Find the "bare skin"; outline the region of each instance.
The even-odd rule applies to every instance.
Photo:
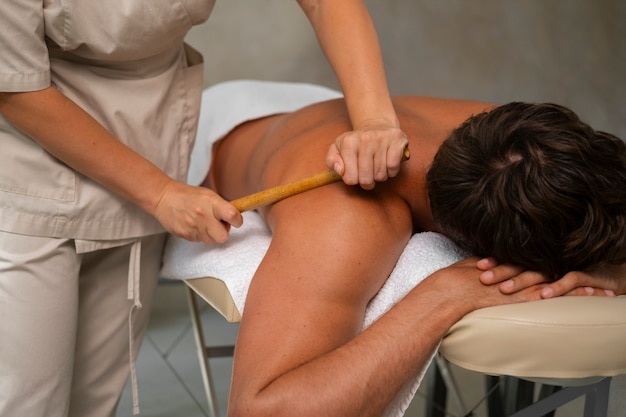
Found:
[[[243,124],[229,134],[227,141],[220,142],[212,173],[218,182],[212,186],[207,180],[203,185],[216,189],[224,198],[231,200],[238,197],[322,171],[326,168],[323,163],[325,155],[334,142],[334,138],[351,126],[342,100],[335,100],[311,106],[294,113],[273,116]],[[450,130],[472,115],[483,111],[491,106],[485,103],[410,96],[395,98],[394,104],[404,130],[409,130],[409,148],[417,150],[408,161],[404,162],[397,178],[378,185],[372,194],[393,194],[406,203],[414,216],[414,230],[432,230],[432,218],[426,197],[424,177],[428,164]],[[358,190],[337,186],[343,192],[355,192],[360,195]],[[416,112],[416,108],[429,108],[428,112],[423,114]],[[272,225],[266,208],[261,212]],[[421,179],[416,185],[415,179]],[[300,157],[294,158],[294,153]]]
[[[433,351],[450,326],[469,312],[482,307],[539,299],[547,285],[544,279],[528,278],[518,269],[483,260],[480,269],[477,258],[469,258],[439,271],[427,278],[366,331],[360,333],[366,307],[390,274],[408,240],[415,231],[434,230],[426,191],[425,174],[435,152],[451,130],[469,117],[491,107],[486,103],[413,97],[394,98],[395,109],[413,152],[397,176],[369,191],[339,183],[325,186],[287,199],[259,211],[273,232],[272,244],[254,276],[248,292],[236,348],[228,416],[380,416],[402,387],[424,367]],[[204,185],[210,186],[227,199],[232,199],[325,170],[324,157],[337,135],[350,126],[347,113],[341,99],[314,105],[290,114],[273,116],[242,124],[216,145],[212,170]],[[498,284],[523,275],[523,279],[516,290],[504,295]],[[491,272],[489,285],[482,284],[479,278],[486,271]]]

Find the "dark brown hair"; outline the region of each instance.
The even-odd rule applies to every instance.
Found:
[[[570,270],[588,270],[604,263],[617,264],[626,262],[626,144],[615,136],[594,130],[582,121],[569,109],[553,104],[510,103],[472,117],[451,133],[436,155],[427,176],[430,201],[434,219],[439,228],[460,246],[478,256],[492,256],[502,263],[511,263],[558,278]]]

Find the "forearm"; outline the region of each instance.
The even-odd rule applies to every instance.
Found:
[[[487,286],[480,283],[475,258],[469,258],[435,272],[421,282],[377,321],[360,334],[355,327],[362,323],[362,314],[352,308],[333,310],[330,319],[323,318],[328,311],[323,308],[315,310],[315,305],[288,309],[292,314],[280,323],[262,321],[263,312],[271,309],[258,309],[254,299],[247,299],[247,308],[253,308],[253,317],[243,315],[235,357],[229,417],[302,416],[380,416],[405,385],[428,365],[428,360],[451,326],[471,311],[485,307],[540,299],[541,286],[535,286],[512,295],[503,295],[496,285]],[[306,334],[301,338],[298,333],[300,329]],[[299,315],[299,309],[305,310],[304,314]]]
[[[462,302],[457,303],[449,302],[452,298],[441,294],[437,288],[428,282],[423,282],[376,322],[349,342],[332,351],[318,357],[278,377],[260,390],[253,399],[238,398],[236,392],[231,400],[230,416],[280,416],[285,415],[312,416],[316,415],[333,416],[380,416],[405,385],[410,381],[428,364],[428,360],[451,325],[460,319],[468,309]]]
[[[0,93],[0,111],[11,124],[38,143],[45,150],[75,170],[101,184],[113,192],[136,204],[152,215],[162,192],[171,179],[157,167],[118,140],[93,118],[74,103],[54,88],[48,88],[40,91],[20,93]]]
[[[387,122],[395,126],[399,125],[389,94],[379,42],[374,25],[365,4],[360,0],[337,0],[316,1],[298,0],[313,26],[320,44],[337,77],[345,96],[352,123],[355,128],[369,120],[385,118]]]

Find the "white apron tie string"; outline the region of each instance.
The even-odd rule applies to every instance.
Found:
[[[134,312],[142,307],[140,299],[140,281],[141,259],[141,239],[132,244],[130,254],[128,281],[128,300],[134,301],[129,312],[129,354],[131,382],[133,403],[133,415],[139,414],[139,406],[137,382],[136,369],[135,365],[136,359],[134,353],[134,336],[133,334]]]

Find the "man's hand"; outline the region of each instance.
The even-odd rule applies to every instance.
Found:
[[[561,295],[605,295],[609,296],[622,295],[626,294],[626,264],[622,265],[612,265],[606,264],[591,271],[584,272],[580,271],[573,271],[568,273],[558,280],[552,283],[542,291],[542,298],[549,298]]]
[[[200,241],[208,244],[217,243],[224,243],[228,238],[230,226],[239,227],[243,224],[243,219],[239,211],[213,191],[207,188],[190,186],[172,180],[165,188],[154,212],[154,216],[163,226],[169,232],[179,237],[192,241]]]
[[[329,149],[326,159],[326,165],[342,176],[344,183],[351,185],[359,184],[363,189],[370,190],[374,188],[376,182],[381,182],[397,175],[400,170],[400,166],[408,140],[403,131],[399,128],[382,121],[370,121],[362,124],[353,130],[340,135]]]
[[[511,294],[540,283],[548,284],[541,291],[542,298],[550,298],[565,295],[585,295],[610,296],[626,294],[626,265],[606,265],[593,271],[586,272],[578,271],[572,271],[555,281],[551,280],[546,276],[538,272],[525,270],[520,267],[506,264],[500,265],[492,258],[487,258],[477,261],[477,267],[484,271],[480,276],[480,281],[487,285],[499,284],[500,291],[506,294]]]
[[[470,312],[480,308],[530,301],[540,300],[542,291],[546,285],[542,280],[528,285],[514,292],[506,293],[500,290],[499,282],[486,283],[479,277],[485,272],[477,267],[478,258],[470,257],[457,262],[432,274],[416,287],[425,290],[426,286],[434,286],[433,294],[439,294],[447,299],[454,305],[454,309],[459,313],[458,319]],[[512,268],[501,268],[497,270],[500,281],[512,279],[519,275],[519,271]]]

